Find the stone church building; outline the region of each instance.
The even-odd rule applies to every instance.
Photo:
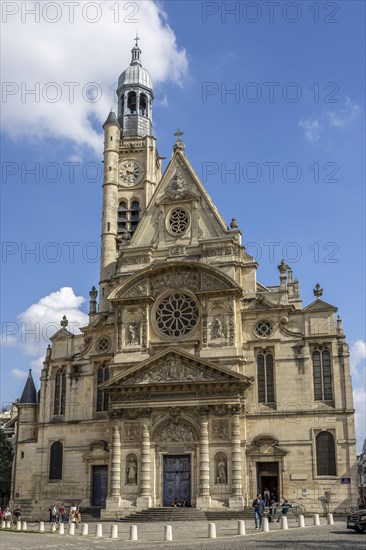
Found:
[[[269,286],[257,280],[257,262],[245,251],[236,219],[227,226],[186,156],[179,129],[170,161],[164,171],[152,131],[153,88],[149,74],[140,61],[141,51],[136,40],[131,62],[118,81],[118,114],[111,111],[104,125],[104,170],[99,290],[90,290],[89,322],[76,336],[69,331],[65,316],[46,353],[38,395],[30,373],[18,406],[17,440],[12,489],[13,504],[20,504],[34,518],[45,517],[52,501],[101,509],[102,518],[122,516],[151,507],[171,506],[175,498],[203,511],[215,508],[239,510],[251,503],[257,492],[267,489],[281,500],[287,498],[302,504],[307,512],[325,512],[328,506],[341,512],[357,502],[357,489],[354,484],[356,463],[354,417],[348,348],[337,308],[323,300],[320,285],[315,286],[313,303],[303,306],[298,280],[283,260],[278,265],[279,284]]]

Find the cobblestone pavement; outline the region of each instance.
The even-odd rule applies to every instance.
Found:
[[[255,531],[251,521],[246,521],[246,536],[237,536],[237,520],[216,521],[217,539],[208,539],[208,522],[172,522],[173,542],[164,542],[164,523],[148,523],[138,524],[138,541],[129,541],[129,523],[118,524],[118,540],[108,538],[110,534],[111,523],[103,523],[103,538],[95,538],[96,524],[89,524],[89,536],[81,536],[81,528],[77,529],[75,535],[60,535],[56,533],[50,533],[50,524],[45,524],[45,534],[34,532],[18,532],[2,530],[0,534],[1,549],[13,550],[72,549],[82,550],[93,548],[97,550],[115,550],[122,547],[128,549],[141,550],[153,546],[155,550],[160,548],[173,549],[187,548],[197,550],[233,550],[247,548],[256,548],[260,546],[261,550],[295,549],[304,550],[317,550],[321,548],[328,550],[365,550],[366,544],[366,535],[358,534],[351,530],[346,530],[344,522],[335,522],[333,526],[323,525],[313,528],[311,520],[307,520],[308,526],[304,528],[298,528],[295,523],[289,522],[289,530],[280,530],[279,525],[270,525],[271,532]]]

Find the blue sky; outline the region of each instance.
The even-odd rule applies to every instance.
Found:
[[[265,284],[278,284],[277,263],[284,257],[299,278],[305,306],[313,300],[312,290],[318,281],[324,289],[324,299],[338,307],[351,349],[359,448],[365,435],[365,228],[364,55],[365,35],[363,2],[271,2],[271,12],[267,2],[192,2],[186,1],[119,3],[118,13],[111,2],[100,3],[100,10],[76,8],[73,17],[61,0],[59,10],[30,15],[34,2],[19,2],[17,13],[3,12],[2,55],[2,78],[5,83],[2,100],[2,336],[1,397],[3,404],[19,397],[28,367],[39,371],[49,335],[64,312],[75,322],[84,322],[89,288],[98,284],[101,199],[102,124],[114,102],[112,88],[120,73],[129,64],[133,37],[138,27],[143,64],[151,73],[155,87],[154,128],[160,154],[169,158],[176,128],[183,128],[187,155],[228,224],[235,216],[243,233],[243,242],[259,262],[258,279]],[[26,92],[35,88],[37,97]]]

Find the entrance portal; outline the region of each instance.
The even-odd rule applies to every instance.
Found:
[[[180,504],[183,498],[190,504],[191,472],[191,460],[190,455],[167,455],[163,457],[163,506],[171,506],[173,501],[177,499]]]
[[[264,500],[264,493],[266,489],[270,491],[270,499],[276,497],[278,501],[280,500],[279,487],[279,482],[278,484],[279,477],[278,462],[257,462],[257,489],[261,494]]]
[[[108,489],[108,466],[93,466],[92,471],[92,506],[101,507],[103,508],[105,505]]]

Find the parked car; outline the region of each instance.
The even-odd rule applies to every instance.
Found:
[[[365,533],[366,531],[366,509],[360,509],[355,511],[348,515],[347,516],[347,528],[356,530],[359,533]]]

